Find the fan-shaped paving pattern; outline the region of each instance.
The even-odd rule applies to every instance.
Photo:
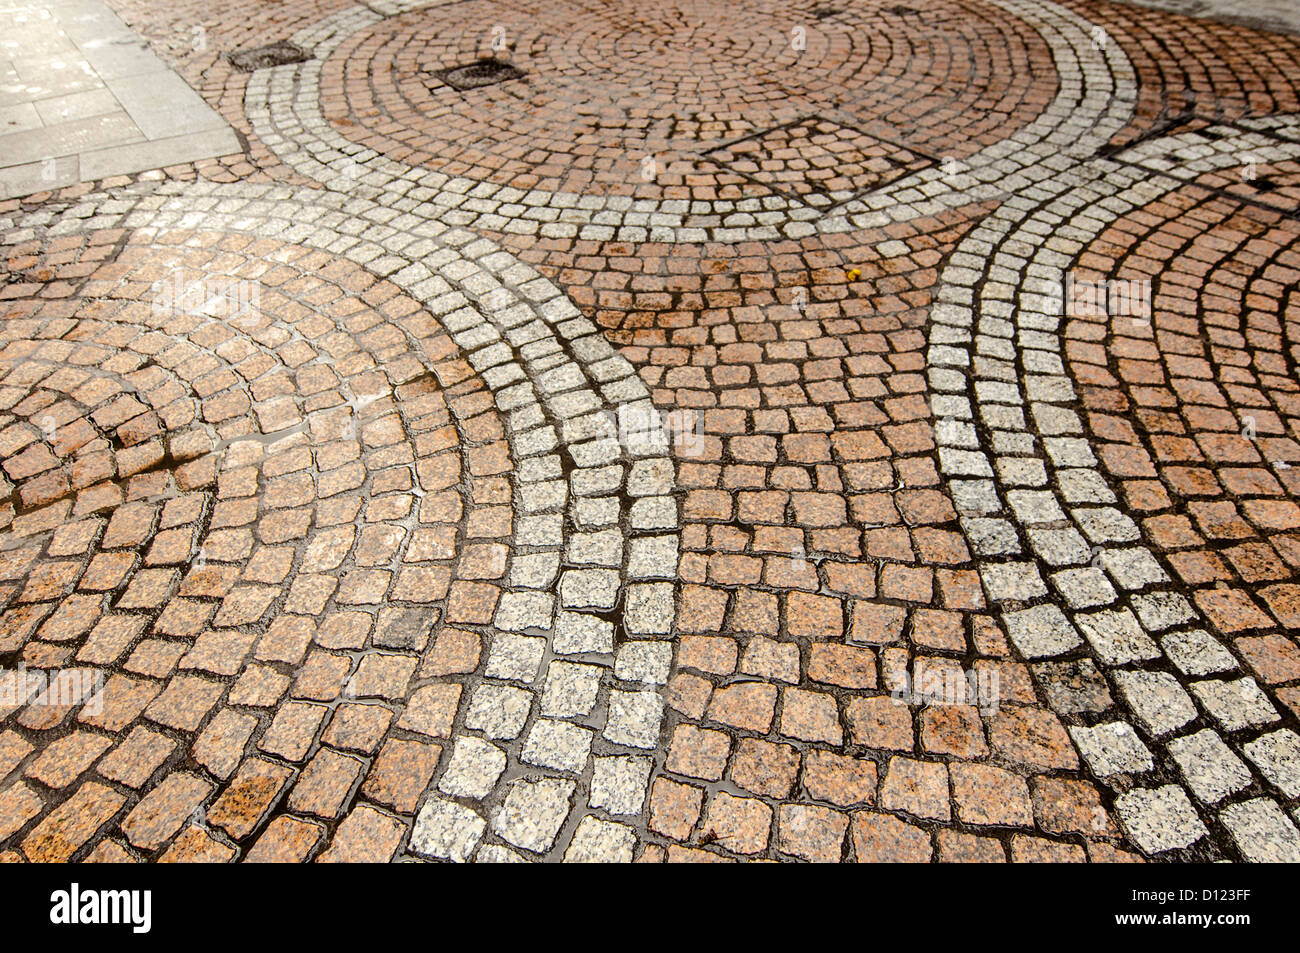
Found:
[[[1123,489],[1126,501],[1215,630],[1229,638],[1263,684],[1276,686],[1279,699],[1300,713],[1300,653],[1291,634],[1300,629],[1300,588],[1293,582],[1300,565],[1300,509],[1293,499],[1300,490],[1300,297],[1300,226],[1295,219],[1185,187],[1112,224],[1081,256],[1080,281],[1110,274],[1154,282],[1153,323],[1080,314],[1067,331],[1069,366],[1081,388],[1095,449],[1105,469]],[[1235,168],[1201,177],[1200,184],[1295,209],[1300,167],[1294,161],[1259,165],[1251,182]]]
[[[495,738],[490,714],[464,713],[481,654],[496,677],[521,679],[536,638],[499,634],[490,626],[505,580],[513,522],[510,453],[493,397],[439,324],[398,288],[324,252],[241,236],[163,232],[130,236],[121,253],[89,274],[77,301],[22,300],[9,311],[0,358],[0,401],[5,405],[3,470],[16,485],[4,539],[0,652],[34,669],[85,667],[103,674],[103,693],[83,706],[49,704],[45,696],[6,710],[3,750],[23,766],[5,790],[4,830],[30,859],[63,859],[89,849],[69,828],[114,820],[95,855],[304,857],[330,844],[324,857],[386,860],[404,845],[411,816],[439,766],[441,750],[466,720]],[[209,290],[231,280],[256,284],[255,305],[235,314],[156,306],[175,275]],[[481,775],[460,795],[487,798],[497,779]]]
[[[1247,435],[1223,431],[1229,403],[1267,410],[1266,393],[1288,402],[1280,332],[1287,305],[1278,278],[1288,275],[1291,239],[1275,234],[1247,247],[1289,215],[1243,193],[1243,156],[1256,156],[1278,186],[1249,191],[1286,193],[1297,150],[1294,117],[1274,117],[1154,139],[1097,164],[1089,180],[1068,172],[1048,182],[1051,201],[998,208],[965,241],[970,254],[954,255],[944,272],[930,328],[931,406],[946,421],[935,430],[942,464],[990,597],[1000,605],[1009,636],[1030,667],[1094,775],[1118,793],[1114,806],[1129,838],[1148,854],[1203,856],[1229,848],[1252,860],[1294,859],[1300,846],[1295,826],[1295,714],[1275,707],[1255,677],[1274,678],[1294,648],[1286,638],[1243,644],[1233,633],[1272,626],[1263,613],[1241,626],[1242,593],[1185,586],[1158,556],[1204,500],[1173,499],[1215,467],[1154,466],[1156,462],[1214,461],[1222,474],[1247,459]],[[1232,530],[1234,496],[1268,495],[1259,475],[1238,471],[1239,487],[1202,510],[1200,529]],[[1279,532],[1294,501],[1264,500],[1255,510]],[[1141,276],[1156,275],[1165,312],[1142,308]],[[1224,305],[1272,264],[1272,273],[1242,298],[1246,322]],[[1099,267],[1132,269],[1107,272],[1101,286],[1086,284]],[[1172,523],[1133,519],[1167,509]],[[1294,452],[1291,437],[1280,438],[1273,451]],[[1214,234],[1243,204],[1242,220]],[[1116,414],[1136,406],[1132,423]],[[1095,238],[1116,222],[1107,242]],[[1198,545],[1190,531],[1180,545]]]

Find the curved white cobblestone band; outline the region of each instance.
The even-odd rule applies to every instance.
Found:
[[[528,710],[502,751],[491,732],[458,729],[449,759],[472,770],[475,759],[502,759],[497,779],[481,797],[436,785],[416,818],[410,846],[417,855],[459,860],[550,858],[630,860],[645,826],[646,797],[661,747],[664,690],[671,668],[679,535],[673,464],[661,430],[632,446],[620,441],[613,415],[624,405],[653,421],[650,394],[632,367],[553,284],[471,228],[620,242],[764,240],[880,226],[994,198],[1006,199],[954,250],[942,274],[930,327],[928,364],[941,466],[991,598],[1018,605],[1002,613],[1011,642],[1030,662],[1087,653],[1108,673],[1137,715],[1069,730],[1085,762],[1098,778],[1128,778],[1116,810],[1131,840],[1149,855],[1192,845],[1207,829],[1185,786],[1160,766],[1191,750],[1251,770],[1214,728],[1184,733],[1203,710],[1239,750],[1269,734],[1277,712],[1181,595],[1097,471],[1062,360],[1061,320],[1042,305],[1042,290],[1059,285],[1074,256],[1109,223],[1206,172],[1234,165],[1243,148],[1262,160],[1300,157],[1300,147],[1238,132],[1208,145],[1190,135],[1147,142],[1124,154],[1141,168],[1092,158],[1131,118],[1136,77],[1117,44],[1098,42],[1093,23],[1047,0],[988,0],[1037,29],[1051,49],[1059,81],[1058,96],[1031,125],[966,160],[961,176],[925,169],[829,216],[779,200],[651,202],[512,189],[408,166],[345,139],[322,118],[319,85],[323,60],[356,30],[440,0],[378,0],[326,18],[292,38],[317,59],[252,74],[245,107],[260,138],[291,167],[326,189],[150,182],[89,196],[62,211],[41,210],[1,224],[7,242],[107,228],[186,229],[243,233],[326,250],[391,281],[438,318],[491,391],[508,425],[516,519],[510,581],[493,621],[497,630],[545,637],[542,666],[529,688]],[[1249,859],[1266,854],[1254,839],[1259,813],[1286,815],[1269,799],[1210,809]],[[1050,601],[1047,583],[1064,573],[1103,575],[1116,584],[1099,602]],[[465,705],[489,709],[509,678],[477,675]],[[1300,133],[1300,121],[1276,118],[1274,128]],[[684,224],[700,214],[717,218],[708,227]],[[1179,676],[1149,666],[1166,657]]]
[[[1196,762],[1231,775],[1252,773],[1214,729],[1188,730],[1202,709],[1223,733],[1251,732],[1231,745],[1248,750],[1280,717],[1253,678],[1241,676],[1235,657],[1211,635],[1195,606],[1171,588],[1171,578],[1144,542],[1142,529],[1115,506],[1118,500],[1101,476],[1073,403],[1075,390],[1063,364],[1061,289],[1074,258],[1111,223],[1210,171],[1238,166],[1245,151],[1264,162],[1300,158],[1300,140],[1292,147],[1269,137],[1228,128],[1217,142],[1189,134],[1146,142],[1123,153],[1128,165],[1105,160],[1073,167],[1040,184],[1035,196],[1010,198],[959,244],[942,273],[929,335],[928,372],[941,464],[987,590],[994,601],[1017,604],[1002,616],[1012,643],[1030,662],[1087,652],[1112,678],[1136,714],[1136,725],[1121,717],[1088,727],[1070,727],[1070,734],[1089,767],[1100,779],[1125,776],[1136,786],[1116,798],[1117,813],[1133,842],[1149,854],[1190,846],[1208,832],[1183,785],[1162,773],[1154,749],[1189,773]],[[1248,860],[1268,857],[1272,848],[1261,841],[1259,813],[1286,827],[1288,818],[1274,802],[1263,798],[1219,810],[1217,816]],[[1300,116],[1255,121],[1256,127],[1300,134]],[[1180,676],[1149,669],[1150,663],[1166,659]],[[1048,579],[1063,597],[1048,599]]]
[[[1058,94],[1038,118],[1020,131],[964,160],[956,175],[934,166],[899,180],[829,215],[779,197],[730,201],[649,200],[518,189],[412,167],[350,141],[323,119],[320,80],[324,61],[352,34],[398,12],[440,5],[442,0],[345,9],[294,35],[292,42],[315,55],[310,61],[256,71],[249,80],[244,107],[258,136],[286,165],[332,189],[385,201],[415,199],[422,214],[465,227],[599,241],[643,242],[762,241],[873,227],[916,219],[989,199],[1025,194],[1072,162],[1092,155],[1131,119],[1137,80],[1124,52],[1090,21],[1048,0],[987,0],[1035,29],[1050,48],[1058,79]]]
[[[525,693],[516,674],[497,671],[508,635],[488,653],[486,674],[475,677],[466,707],[487,712],[506,703],[525,712],[508,733],[457,730],[452,764],[471,774],[477,761],[498,761],[490,791],[433,792],[416,819],[410,846],[417,854],[452,859],[517,859],[514,847],[540,857],[629,860],[644,825],[643,811],[664,709],[663,692],[671,664],[679,535],[673,466],[655,416],[633,441],[618,439],[618,408],[650,409],[649,391],[631,366],[553,284],[486,239],[461,229],[339,193],[278,186],[200,183],[141,184],[85,198],[62,212],[40,211],[0,224],[6,242],[107,228],[241,233],[326,250],[392,282],[438,319],[490,390],[504,419],[514,467],[512,565],[492,623],[495,631],[545,637],[539,670]],[[622,606],[618,645],[614,614]]]

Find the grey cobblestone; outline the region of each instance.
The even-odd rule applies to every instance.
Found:
[[[1169,742],[1169,750],[1179,765],[1193,793],[1204,803],[1215,804],[1251,784],[1251,773],[1213,730],[1207,729]]]
[[[1300,830],[1273,802],[1260,798],[1227,807],[1219,816],[1248,861],[1259,863],[1300,863]]]
[[[1150,854],[1157,854],[1171,849],[1188,847],[1209,832],[1196,813],[1183,790],[1174,784],[1154,789],[1135,789],[1116,798],[1116,807],[1122,822],[1138,845]]]

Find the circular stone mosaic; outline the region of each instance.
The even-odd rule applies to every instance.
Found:
[[[860,195],[943,158],[966,156],[1033,120],[1056,92],[1056,76],[1046,44],[1030,26],[993,7],[950,3],[837,5],[800,0],[747,5],[618,2],[595,9],[577,2],[525,2],[506,13],[482,0],[404,13],[367,26],[340,44],[323,67],[322,84],[345,92],[323,103],[325,119],[351,140],[411,164],[519,187],[604,195],[710,200],[783,195],[821,208]]]
[[[1071,371],[1081,386],[1095,452],[1152,539],[1213,627],[1231,638],[1266,682],[1287,681],[1300,671],[1300,652],[1274,630],[1300,627],[1300,589],[1290,580],[1300,563],[1300,509],[1292,498],[1300,483],[1300,383],[1296,377],[1300,346],[1300,225],[1284,211],[1295,204],[1300,165],[1291,161],[1260,165],[1254,178],[1244,182],[1236,169],[1210,174],[1110,226],[1087,250],[1082,280],[1113,274],[1155,285],[1150,321],[1082,314],[1072,319],[1067,332]],[[1209,193],[1210,187],[1261,204],[1245,205]]]
[[[149,852],[172,835],[171,804],[199,805],[214,788],[204,775],[183,771],[190,759],[228,787],[196,820],[236,842],[256,840],[276,800],[298,815],[330,826],[347,811],[356,784],[372,802],[411,812],[438,759],[428,740],[451,738],[505,580],[512,533],[511,458],[491,393],[437,322],[399,288],[323,251],[240,235],[137,232],[109,263],[94,264],[78,299],[11,308],[0,350],[0,465],[7,479],[0,544],[0,659],[39,668],[80,666],[97,673],[96,692],[84,705],[38,704],[2,713],[12,725],[57,736],[28,772],[54,791],[53,805],[90,758],[102,777],[143,793],[151,809],[126,815],[120,832],[133,847]],[[372,838],[371,859],[392,850],[403,824],[372,811],[354,833]],[[58,838],[37,832],[28,848],[43,859],[63,859]],[[476,796],[488,795],[496,779],[478,772]],[[165,762],[173,772],[156,790],[152,780]]]

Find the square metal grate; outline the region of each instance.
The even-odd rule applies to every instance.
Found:
[[[466,91],[521,78],[525,75],[523,71],[509,63],[489,58],[436,71],[432,75],[438,80],[460,91]]]
[[[703,160],[742,177],[788,199],[821,210],[833,209],[933,164],[933,159],[897,142],[859,130],[821,116],[811,116],[711,148],[702,154]]]
[[[259,69],[304,62],[311,58],[310,54],[290,42],[282,41],[272,44],[226,54],[226,58],[236,69],[246,72],[252,72]]]

